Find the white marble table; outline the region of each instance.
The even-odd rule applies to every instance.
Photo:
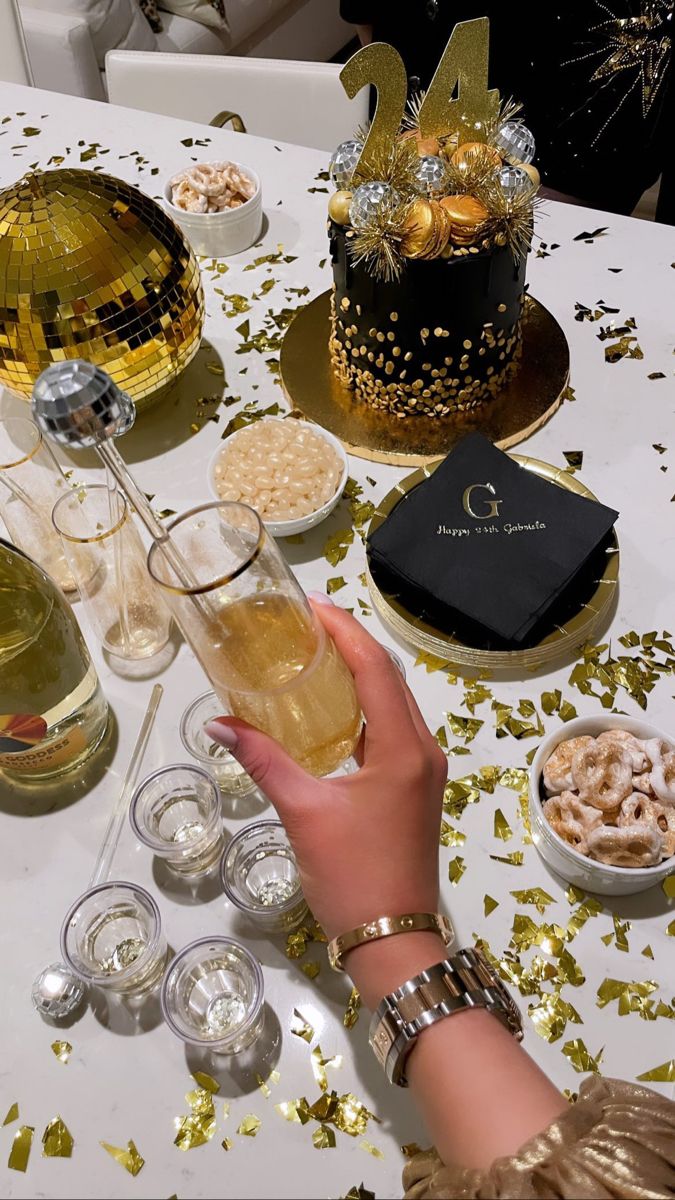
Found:
[[[401,1144],[425,1139],[407,1096],[387,1087],[367,1048],[367,1018],[348,1031],[341,1024],[349,985],[328,971],[322,947],[310,946],[304,960],[322,962],[314,982],[285,956],[283,943],[249,935],[214,888],[199,905],[154,875],[150,856],[125,827],[113,872],[153,890],[174,949],[210,932],[235,932],[245,937],[263,963],[267,996],[280,1028],[279,1079],[266,1097],[241,1069],[222,1076],[221,1096],[231,1104],[211,1143],[184,1153],[173,1145],[175,1116],[189,1112],[183,1097],[191,1083],[183,1045],[148,1015],[145,1030],[116,1012],[91,1011],[64,1033],[46,1026],[30,1007],[30,984],[38,968],[57,957],[62,914],[86,883],[153,681],[130,681],[113,674],[91,643],[116,722],[118,735],[103,777],[92,786],[63,784],[29,803],[0,786],[2,937],[0,1121],[13,1101],[19,1102],[20,1120],[0,1130],[1,1194],[13,1197],[338,1197],[361,1182],[380,1198],[400,1195]],[[527,443],[526,453],[564,466],[563,451],[584,450],[582,478],[600,497],[620,510],[621,588],[611,639],[628,632],[672,629],[675,586],[674,346],[675,238],[670,228],[552,203],[538,226],[550,252],[529,262],[530,290],[557,316],[570,341],[575,398]],[[325,218],[325,183],[314,178],[327,165],[321,153],[21,87],[0,85],[0,179],[6,185],[28,168],[62,154],[65,165],[101,167],[158,196],[164,177],[194,158],[237,158],[251,164],[262,178],[267,225],[261,247],[229,261],[223,275],[205,266],[209,343],[167,404],[139,420],[121,450],[158,509],[182,509],[209,498],[205,468],[238,404],[206,406],[218,420],[201,421],[200,397],[223,394],[266,407],[284,400],[262,353],[236,355],[243,316],[225,316],[222,293],[250,297],[268,279],[275,283],[244,315],[255,333],[268,313],[304,303],[296,288],[312,296],[329,286]],[[672,1054],[673,1026],[665,1016],[651,1021],[596,1005],[596,990],[605,978],[658,982],[653,998],[671,1002],[675,984],[667,898],[662,889],[607,905],[568,945],[587,981],[560,989],[581,1018],[552,1043],[540,1038],[526,1016],[526,1047],[561,1087],[577,1090],[581,1079],[561,1049],[579,1036],[593,1056],[603,1049],[601,1071],[630,1079],[663,1063]],[[550,875],[523,836],[516,791],[498,787],[453,822],[467,837],[462,847],[440,848],[445,902],[463,942],[478,933],[501,955],[509,942],[515,912],[566,926],[572,910],[560,881]],[[294,1007],[312,1024],[324,1055],[343,1055],[340,1069],[328,1068],[329,1087],[355,1094],[382,1119],[364,1135],[384,1156],[372,1157],[357,1139],[338,1132],[336,1149],[315,1150],[310,1136],[317,1126],[286,1123],[274,1103],[306,1095],[311,1103],[319,1094],[310,1066],[310,1045],[289,1031]],[[304,587],[324,589],[328,578],[343,575],[347,583],[335,598],[348,607],[368,598],[358,578],[365,565],[359,536],[336,569],[321,555],[327,535],[351,525],[346,501],[328,523],[285,550]],[[200,669],[184,645],[161,679],[166,692],[145,762],[146,770],[185,757],[176,730],[184,705],[206,685]],[[489,699],[475,711],[484,724],[465,755],[448,760],[451,779],[491,764],[521,767],[538,739],[497,738]],[[442,726],[446,712],[467,716],[463,684],[414,665],[414,655],[400,647],[410,683],[432,729]],[[569,666],[536,677],[487,683],[496,699],[512,705],[558,687],[582,715],[600,712],[599,703],[568,685]],[[599,327],[634,315],[643,357],[606,363]],[[351,474],[364,488],[364,499],[381,497],[405,471],[351,459]],[[41,1157],[40,1137],[48,1121],[60,1113],[76,1142],[70,1161]],[[35,1126],[33,1150],[25,1176],[4,1166],[18,1123]],[[649,697],[648,717],[674,730],[673,677],[663,676]],[[99,1147],[102,1140],[123,1148],[132,1137],[147,1162],[135,1179]],[[510,891],[540,886],[555,899],[544,915],[511,897]],[[575,320],[575,301],[594,309],[599,300],[621,312],[595,323]],[[493,836],[494,806],[500,807],[514,833],[506,844]],[[236,1133],[241,1119],[252,1112],[263,1122],[255,1140]],[[55,1037],[66,1037],[74,1048],[63,1066],[49,1048]],[[613,915],[630,922],[626,951],[613,938]],[[288,260],[244,270],[257,257],[275,252],[280,243]],[[467,868],[456,887],[448,881],[448,863],[460,854]],[[83,478],[95,471],[95,460],[61,458]],[[524,850],[523,866],[500,864],[488,856]],[[384,644],[395,645],[374,615],[362,617]],[[23,412],[22,402],[4,394],[0,412]],[[638,714],[636,703],[620,691],[617,707]],[[575,235],[604,226],[606,231],[588,244]],[[485,918],[486,893],[501,903]],[[185,148],[187,137],[207,140],[207,147]],[[544,951],[536,947],[521,954],[525,964]],[[231,832],[247,818],[226,817]],[[227,1155],[220,1146],[225,1135],[234,1143]],[[520,997],[524,1011],[537,997]],[[447,732],[450,747],[463,741]]]

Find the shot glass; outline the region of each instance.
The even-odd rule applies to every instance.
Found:
[[[76,975],[85,982],[130,997],[145,996],[157,987],[163,975],[167,952],[167,943],[162,931],[160,913],[152,896],[140,886],[126,882],[109,882],[90,889],[76,900],[65,917],[61,931],[61,949],[65,962]]]
[[[231,840],[223,855],[221,865],[221,879],[224,891],[229,900],[260,928],[269,932],[290,930],[298,926],[306,915],[308,908],[302,892],[295,858],[282,823],[276,820],[264,820],[245,827]]]
[[[75,591],[77,585],[59,537],[52,525],[51,515],[55,502],[70,490],[58,464],[34,421],[24,417],[0,418],[0,515],[14,544],[23,550],[38,563],[63,591]]]
[[[226,937],[218,937],[198,939],[180,951],[169,965],[161,989],[161,1005],[165,1021],[174,1034],[190,1045],[201,1047],[220,1054],[236,1054],[248,1046],[260,1035],[264,1020],[263,1004],[264,988],[262,971],[258,962],[243,944]]]
[[[105,648],[113,655],[123,659],[145,659],[161,651],[169,640],[171,616],[159,590],[148,576],[145,551],[123,495],[102,485],[87,485],[72,490],[57,501],[52,514],[53,523],[63,542],[64,549],[77,583],[88,618]],[[89,570],[83,579],[79,569],[84,549],[88,554]]]
[[[223,715],[223,705],[218,699],[214,691],[207,691],[195,699],[184,711],[180,724],[180,734],[183,745],[190,755],[195,758],[214,780],[222,793],[232,796],[243,796],[259,790],[254,782],[230,752],[207,736],[204,729],[205,723],[214,718]]]
[[[170,870],[185,878],[198,878],[208,874],[219,862],[224,846],[220,796],[216,784],[203,769],[189,765],[176,764],[161,768],[148,776],[136,789],[131,801],[129,814],[131,827],[139,840],[165,861]]]

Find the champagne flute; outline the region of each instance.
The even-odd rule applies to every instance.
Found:
[[[197,507],[176,518],[169,527],[171,541],[182,561],[188,563],[193,584],[187,585],[156,541],[148,554],[148,571],[161,588],[176,620],[200,662],[225,709],[275,737],[293,758],[317,777],[332,773],[352,755],[363,725],[353,679],[331,638],[316,618],[302,590],[253,508],[234,502],[217,502]]]

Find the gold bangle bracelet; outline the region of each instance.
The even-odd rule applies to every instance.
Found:
[[[346,933],[331,940],[327,946],[329,962],[332,969],[339,972],[344,971],[343,958],[345,954],[358,946],[398,934],[416,931],[430,931],[440,935],[446,946],[450,946],[454,940],[454,929],[449,919],[443,915],[432,913],[408,913],[396,917],[384,916],[365,923]]]

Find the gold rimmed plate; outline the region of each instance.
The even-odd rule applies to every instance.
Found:
[[[463,436],[479,430],[499,448],[506,450],[533,434],[553,415],[561,403],[569,375],[569,348],[563,330],[549,311],[531,296],[526,299],[522,356],[517,372],[492,399],[474,410],[440,418],[420,416],[397,417],[356,400],[353,392],[342,385],[334,374],[329,351],[330,319],[330,291],[326,291],[300,310],[289,327],[283,341],[280,356],[281,378],[285,393],[295,409],[339,438],[349,452],[364,459],[402,466],[419,466],[446,455]]]
[[[561,624],[557,625],[536,645],[516,650],[492,650],[465,644],[451,632],[442,630],[409,610],[398,598],[379,586],[376,566],[368,562],[366,577],[373,605],[381,618],[401,640],[422,651],[457,665],[481,671],[508,671],[535,670],[565,656],[572,656],[585,644],[592,641],[604,626],[610,613],[617,588],[619,571],[619,548],[616,533],[612,531],[603,562],[604,568],[597,578],[589,582],[589,590],[584,603]],[[533,458],[512,454],[512,459],[521,466],[553,484],[591,500],[598,499],[580,480],[565,470]],[[442,460],[439,459],[414,471],[391,490],[379,504],[369,526],[369,537],[378,528],[403,497],[430,476]]]

